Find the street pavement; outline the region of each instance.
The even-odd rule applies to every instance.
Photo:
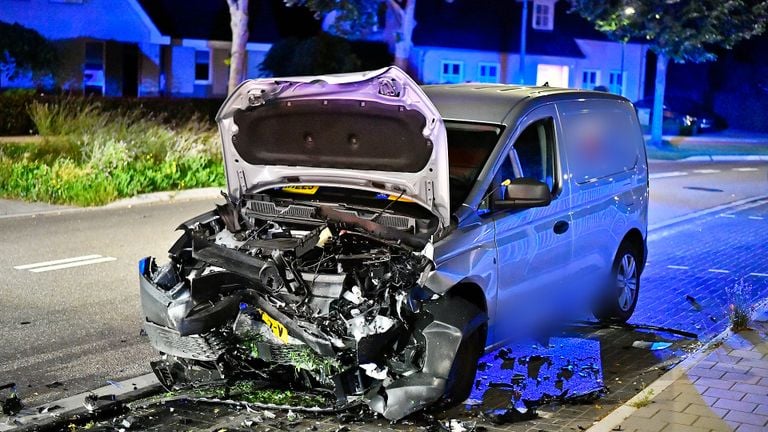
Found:
[[[199,201],[0,219],[0,311],[0,380],[16,382],[27,404],[33,405],[104,385],[109,380],[117,380],[148,372],[148,362],[154,356],[146,339],[139,336],[139,316],[136,265],[139,258],[148,255],[162,256],[178,234],[172,232],[179,222],[212,208],[211,201]],[[698,334],[704,342],[727,326],[725,289],[742,279],[753,285],[753,295],[766,297],[768,266],[765,239],[768,235],[768,203],[761,201],[656,230],[650,237],[649,265],[643,277],[640,301],[632,323],[669,327]],[[540,409],[546,418],[499,427],[505,430],[573,430],[586,427],[640,390],[693,345],[672,333],[605,328],[580,328],[565,336],[599,341],[603,378],[610,391],[601,401],[585,405],[554,404]],[[768,171],[763,164],[751,162],[714,163],[668,162],[652,164],[650,224],[660,224],[685,214],[745,198],[768,195]],[[674,352],[649,352],[630,347],[634,339],[672,341]],[[84,266],[66,267],[73,263],[33,264],[94,255],[93,260],[116,258]],[[363,425],[351,425],[353,429],[370,430],[390,427],[380,421]],[[337,418],[316,419],[331,430],[339,424]],[[219,423],[208,415],[206,426]],[[32,271],[59,266],[64,268],[36,272]],[[399,424],[396,429],[408,428],[409,424]],[[452,411],[446,415],[466,416]]]

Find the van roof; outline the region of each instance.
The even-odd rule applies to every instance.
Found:
[[[578,99],[594,99],[613,100],[629,102],[625,97],[605,92],[583,90],[542,86],[523,86],[500,84],[476,84],[467,84],[428,85],[422,87],[426,94],[433,102],[444,119],[449,120],[460,120],[509,125],[507,123],[510,112],[518,105],[523,109],[549,102]]]

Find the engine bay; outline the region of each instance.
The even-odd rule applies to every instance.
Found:
[[[433,225],[427,220],[380,209],[280,200],[258,195],[238,204],[229,203],[179,226],[185,232],[170,250],[170,262],[159,267],[151,257],[144,262],[141,279],[145,329],[152,344],[164,356],[151,366],[166,389],[251,379],[287,383],[293,388],[322,389],[340,407],[363,402],[393,421],[441,398],[449,371],[441,359],[455,357],[466,322],[452,323],[450,308],[462,307],[429,290],[424,283],[434,267],[430,254]]]

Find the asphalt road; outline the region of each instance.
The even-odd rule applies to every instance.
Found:
[[[28,405],[34,405],[104,385],[109,380],[118,380],[149,372],[148,361],[154,357],[147,340],[139,335],[140,323],[136,272],[138,259],[147,255],[163,256],[177,236],[173,230],[181,221],[213,208],[208,200],[135,206],[131,208],[93,210],[0,219],[0,383],[16,382]],[[768,195],[768,168],[764,162],[712,163],[660,162],[652,164],[650,223],[654,224],[689,213],[748,197]],[[33,264],[92,255],[95,264],[67,268],[70,263]]]

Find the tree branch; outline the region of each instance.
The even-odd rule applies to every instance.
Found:
[[[388,5],[392,8],[395,13],[401,17],[405,14],[404,10],[401,5],[400,5],[394,0],[387,0]]]

